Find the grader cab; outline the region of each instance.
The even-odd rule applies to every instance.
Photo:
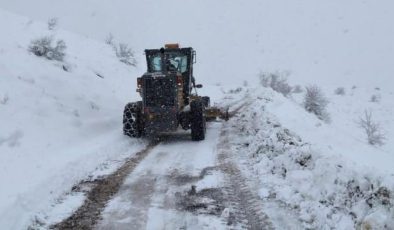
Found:
[[[178,44],[166,44],[164,48],[158,49],[149,49],[145,50],[147,65],[147,72],[137,79],[137,92],[140,93],[142,100],[140,101],[129,103],[125,106],[123,117],[123,131],[125,135],[136,138],[144,136],[155,136],[161,133],[173,132],[177,130],[179,126],[186,130],[191,129],[191,139],[197,141],[205,139],[206,127],[206,121],[218,118],[228,119],[228,112],[210,106],[210,98],[206,96],[199,96],[196,89],[203,86],[200,84],[196,84],[193,75],[193,66],[196,62],[196,52],[191,48],[180,48]]]

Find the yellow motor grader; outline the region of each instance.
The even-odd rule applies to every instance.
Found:
[[[145,52],[147,63],[147,72],[137,79],[137,91],[143,97],[141,101],[128,103],[125,107],[123,117],[123,131],[125,135],[136,138],[144,136],[155,136],[161,133],[173,132],[177,130],[179,126],[186,130],[191,129],[191,139],[195,141],[205,140],[206,130],[206,122],[218,118],[227,120],[229,118],[228,111],[223,111],[222,109],[210,106],[210,98],[206,96],[198,96],[196,88],[202,88],[202,84],[196,84],[193,74],[193,66],[196,62],[196,52],[191,48],[180,48],[178,44],[166,44],[164,48],[156,49],[147,49]]]

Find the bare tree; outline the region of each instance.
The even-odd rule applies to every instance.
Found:
[[[364,113],[364,117],[360,117],[359,121],[358,122],[359,126],[364,130],[367,136],[368,143],[371,145],[383,145],[386,138],[379,123],[373,121],[372,116],[372,112],[365,109]]]

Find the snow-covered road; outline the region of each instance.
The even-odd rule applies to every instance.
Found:
[[[103,220],[98,224],[97,229],[225,229],[229,228],[266,229],[273,229],[268,217],[263,211],[261,200],[258,196],[257,190],[251,189],[235,163],[228,138],[228,126],[221,123],[213,123],[208,126],[207,138],[203,142],[191,142],[189,132],[181,132],[177,134],[165,136],[159,145],[152,149],[148,155],[127,178],[117,194],[106,207],[103,213]]]
[[[220,124],[216,123],[209,126],[206,141],[200,142],[191,142],[189,132],[166,136],[162,142],[150,152],[144,161],[140,163],[133,173],[131,173],[118,193],[105,209],[103,213],[104,220],[99,224],[98,229],[176,229],[184,227],[197,229],[201,229],[208,225],[212,226],[213,221],[220,225],[219,219],[209,216],[195,215],[187,210],[189,203],[178,202],[183,198],[183,193],[191,188],[191,185],[196,185],[198,192],[205,188],[219,187],[221,175],[215,170],[217,153],[216,148],[219,136]]]
[[[87,185],[93,187],[88,193],[85,203],[70,217],[53,227],[61,229],[77,226],[81,228],[110,229],[243,229],[273,229],[272,224],[263,210],[262,201],[258,196],[258,187],[252,189],[235,162],[228,136],[231,131],[231,125],[220,122],[213,122],[208,125],[206,140],[199,142],[191,142],[189,132],[179,131],[178,133],[161,136],[159,141],[150,145],[147,149],[137,153],[130,164],[126,163],[123,169],[117,171],[95,185]],[[236,100],[233,104],[233,112],[246,105],[245,100]],[[129,174],[120,179],[126,170]],[[98,198],[104,193],[104,198]]]
[[[386,182],[374,174],[368,174],[349,167],[341,159],[315,150],[312,145],[302,140],[297,134],[286,128],[266,108],[275,101],[275,94],[268,90],[248,90],[244,89],[227,94],[221,103],[229,106],[231,118],[228,122],[209,122],[206,140],[199,142],[190,141],[190,132],[184,131],[161,136],[160,140],[151,142],[146,149],[132,154],[121,167],[109,175],[86,180],[75,186],[68,197],[58,207],[75,207],[73,211],[62,211],[63,217],[52,218],[50,212],[44,220],[38,219],[31,225],[40,229],[195,229],[356,229],[373,224],[375,226],[392,226],[392,209],[391,182]],[[69,203],[79,199],[80,205]]]

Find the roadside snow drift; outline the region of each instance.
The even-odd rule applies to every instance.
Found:
[[[124,104],[135,96],[134,69],[120,62],[110,46],[61,30],[48,31],[46,24],[37,23],[29,19],[0,10],[0,25],[2,32],[0,39],[0,181],[0,226],[5,229],[23,229],[30,220],[31,215],[46,207],[65,191],[69,191],[73,184],[86,177],[98,167],[106,162],[125,158],[140,148],[145,144],[132,141],[122,136],[121,121]],[[31,41],[44,36],[51,36],[65,41],[67,48],[64,62],[52,61],[38,57],[27,51]]]
[[[283,229],[283,222],[292,220],[274,221],[280,209],[274,207],[285,207],[293,212],[305,229],[368,229],[391,229],[394,224],[394,192],[394,175],[388,174],[386,170],[376,170],[378,165],[371,162],[371,167],[366,166],[354,159],[348,158],[357,153],[361,156],[370,154],[366,144],[356,148],[354,153],[350,149],[344,148],[340,151],[339,141],[332,136],[324,138],[327,131],[331,127],[325,127],[321,124],[314,127],[313,135],[309,135],[300,127],[292,129],[298,122],[302,122],[308,130],[308,124],[321,123],[315,116],[304,111],[299,105],[268,88],[260,88],[249,93],[251,105],[229,122],[233,151],[237,152],[238,159],[246,174],[251,178],[249,182],[259,181],[260,197],[265,200],[264,210],[270,217],[277,228]],[[314,141],[319,139],[333,146],[331,152]],[[339,135],[341,141],[352,143],[352,138]],[[375,151],[376,155],[385,153]],[[384,159],[384,155],[375,157]]]

